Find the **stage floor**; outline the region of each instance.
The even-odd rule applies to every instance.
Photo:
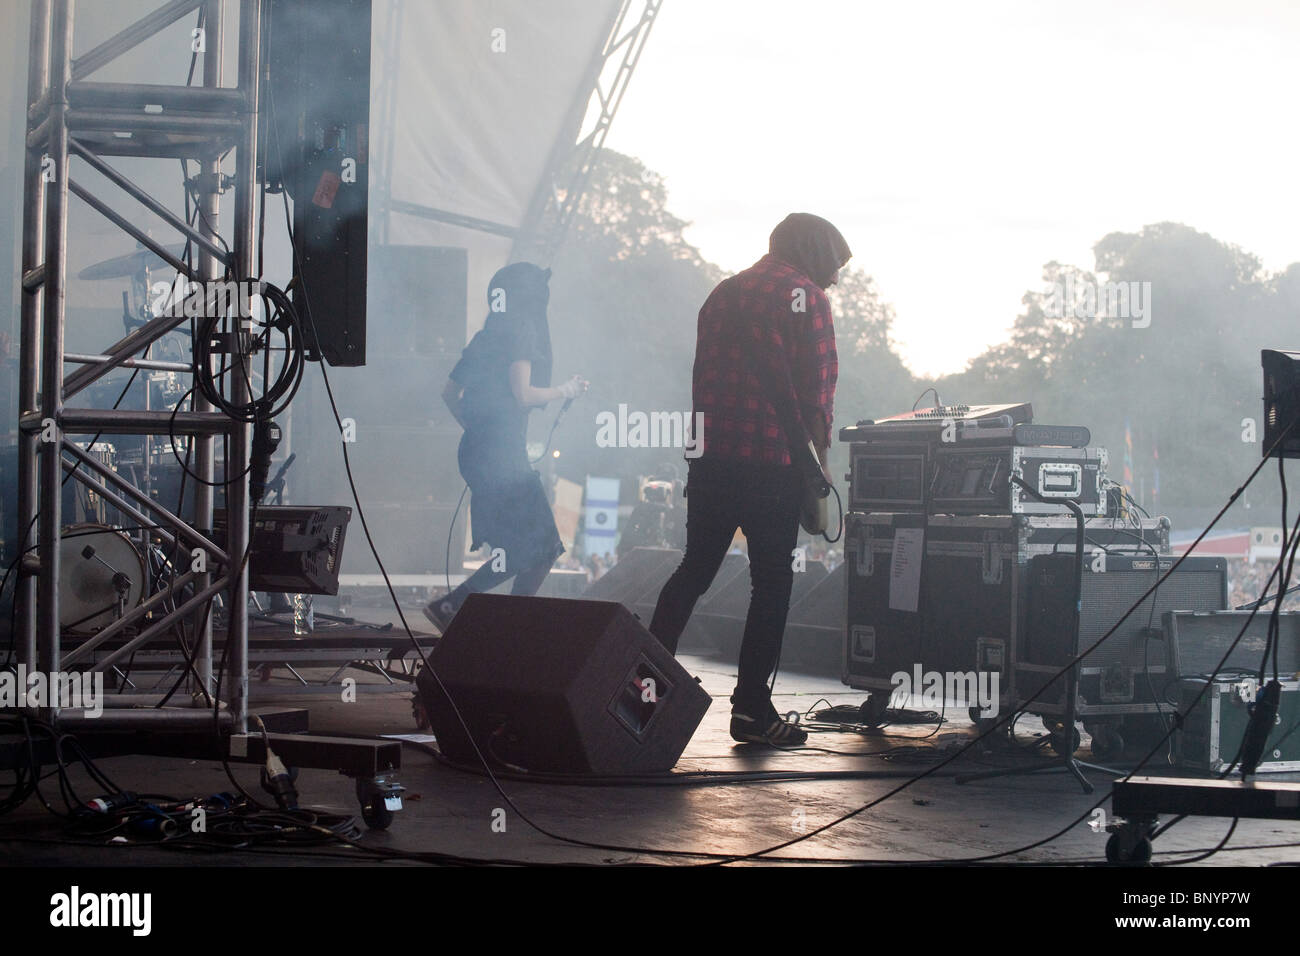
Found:
[[[594,849],[566,843],[533,830],[486,778],[449,768],[415,746],[404,746],[399,780],[407,789],[404,808],[387,831],[368,831],[362,842],[383,847],[545,863],[703,863],[709,858],[653,854],[647,849],[747,855],[806,834],[880,797],[937,762],[930,749],[969,739],[975,732],[963,709],[934,733],[934,725],[897,726],[869,736],[844,732],[814,732],[806,749],[786,753],[733,742],[728,735],[729,697],[734,681],[734,661],[683,655],[684,664],[715,700],[675,771],[795,771],[833,774],[829,778],[772,782],[650,787],[553,785],[509,780],[501,783],[518,810],[555,835],[629,849]],[[906,862],[956,860],[1012,850],[1047,838],[1081,815],[1086,819],[1044,845],[1004,858],[1005,862],[1101,862],[1107,837],[1088,828],[1086,811],[1110,789],[1106,774],[1089,773],[1097,793],[1088,796],[1063,772],[956,784],[950,774],[1015,762],[1016,756],[980,754],[950,765],[844,822],[761,859],[767,863],[789,860]],[[196,853],[144,845],[92,847],[64,842],[59,821],[34,799],[0,819],[0,853],[12,865],[180,865],[200,860],[203,866],[368,863],[346,847],[302,853],[276,850]],[[283,698],[286,706],[309,706],[313,734],[414,734],[409,695],[360,693],[352,704],[324,696]],[[186,796],[227,790],[231,787],[219,763],[129,756],[101,760],[101,767],[124,789]],[[1300,824],[1242,820],[1228,846],[1202,865],[1258,865],[1297,858],[1297,849],[1268,846],[1300,841]],[[777,684],[777,709],[807,711],[823,699],[834,704],[859,704],[863,695],[825,677],[782,672]],[[302,805],[332,812],[358,813],[352,782],[331,770],[303,770],[297,782]],[[1189,818],[1157,841],[1155,860],[1168,861],[1218,844],[1230,820]],[[237,765],[233,770],[245,788],[261,796],[256,769]],[[1027,746],[1042,729],[1035,717],[1021,720],[1017,740]],[[99,792],[79,768],[72,774],[81,795]],[[47,800],[58,801],[56,781],[44,784]],[[271,679],[289,688],[292,676],[278,674]],[[919,747],[926,760],[896,748]],[[893,749],[892,759],[869,755]],[[1088,759],[1086,735],[1079,758]]]

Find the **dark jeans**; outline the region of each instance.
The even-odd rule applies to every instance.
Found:
[[[474,549],[488,543],[495,552],[469,578],[442,600],[449,603],[454,614],[471,594],[489,591],[513,577],[513,595],[536,595],[557,557],[564,551],[540,478],[528,462],[523,436],[503,427],[496,430],[464,432],[458,450],[459,469],[470,490],[470,522]],[[498,548],[505,560],[505,570],[495,570]]]
[[[458,611],[470,594],[486,592],[514,577],[511,593],[516,595],[532,596],[536,594],[550,571],[552,562],[548,561],[525,569],[493,570],[493,558],[489,558],[459,586],[443,599],[451,604],[453,611]]]
[[[797,544],[800,491],[800,479],[794,466],[765,466],[702,458],[690,462],[687,496],[687,542],[683,561],[661,591],[650,627],[651,633],[673,654],[698,599],[709,588],[739,527],[747,538],[751,581],[751,596],[740,653],[737,688],[732,700],[735,709],[760,718],[771,704],[768,681],[779,659],[793,582],[793,551]]]

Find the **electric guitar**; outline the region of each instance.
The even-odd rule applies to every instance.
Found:
[[[804,446],[792,442],[791,454],[800,474],[802,486],[800,514],[800,526],[810,534],[824,534],[828,525],[828,501],[831,489],[822,470],[814,444],[810,439]]]

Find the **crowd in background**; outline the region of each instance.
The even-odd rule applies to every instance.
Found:
[[[1276,565],[1271,561],[1261,560],[1252,564],[1243,559],[1228,559],[1228,569],[1229,608],[1235,608],[1266,596],[1264,589]],[[1295,592],[1284,599],[1283,607],[1288,610],[1300,610],[1300,592]],[[1276,594],[1277,589],[1276,582],[1268,588],[1268,595]],[[1298,585],[1300,581],[1293,577],[1291,586]]]

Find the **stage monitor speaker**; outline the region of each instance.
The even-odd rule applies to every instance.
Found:
[[[746,581],[750,579],[748,557],[742,554],[728,553],[724,558],[710,586],[698,600],[695,609],[695,614],[713,614],[715,605],[719,598],[732,584],[738,577]],[[649,604],[652,608],[657,603],[658,590],[650,596]]]
[[[653,606],[660,590],[682,561],[682,552],[676,549],[639,547],[627,553],[600,578],[591,583],[583,595],[584,599],[618,602],[630,609],[647,602]]]
[[[249,565],[249,585],[251,589],[275,593],[301,593],[336,595],[346,532],[353,509],[343,506],[259,505],[255,513],[255,523],[251,530]],[[214,530],[218,541],[225,539],[227,520],[226,510],[214,511]]]
[[[710,704],[709,695],[622,605],[610,602],[479,594],[470,595],[429,658],[437,679],[425,668],[416,681],[442,753],[457,763],[479,765],[477,751],[494,766],[514,765],[536,772],[622,774],[667,771],[674,766]]]

